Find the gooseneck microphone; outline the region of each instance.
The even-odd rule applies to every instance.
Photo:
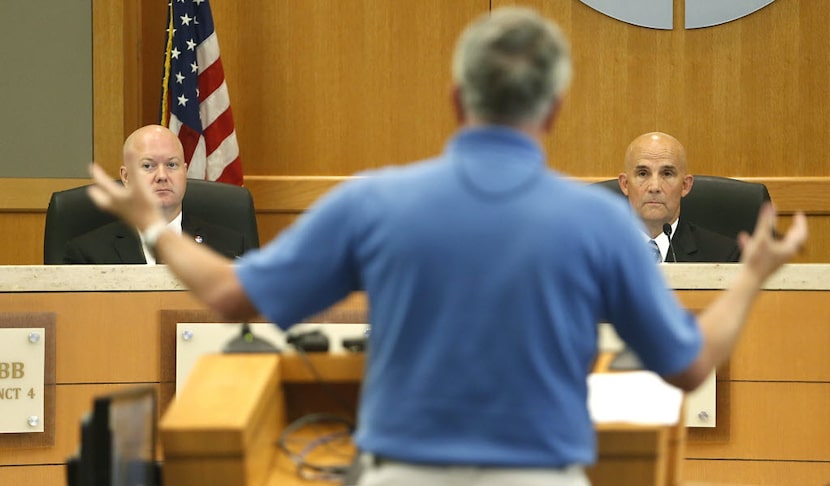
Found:
[[[663,232],[668,238],[669,244],[669,248],[671,251],[674,263],[677,263],[676,254],[673,246],[671,237],[672,233],[672,228],[670,224],[664,223],[662,227]]]

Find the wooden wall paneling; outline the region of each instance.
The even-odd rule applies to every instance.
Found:
[[[395,2],[377,0],[296,2],[282,1],[260,1],[255,5],[222,0],[211,2],[245,173],[259,175],[347,175],[362,169],[426,157],[440,150],[453,125],[449,102],[450,56],[455,36],[471,17],[488,9],[486,0]],[[158,19],[148,15],[146,21],[155,23]]]
[[[574,83],[546,148],[554,155],[552,164],[568,173],[579,176],[619,172],[625,147],[636,134],[659,129],[676,135],[686,146],[692,171],[699,173],[754,176],[821,176],[826,174],[825,155],[830,147],[827,137],[829,100],[816,90],[825,85],[830,64],[830,50],[825,48],[830,22],[830,5],[820,2],[776,2],[738,21],[704,29],[685,30],[676,18],[674,31],[660,31],[633,26],[606,16],[578,2],[519,1],[493,1],[494,8],[507,4],[529,5],[557,20],[572,40],[575,71]]]
[[[125,47],[130,32],[125,17],[131,2],[114,2],[107,0],[92,0],[93,44],[93,158],[111,172],[117,171],[121,160],[121,146],[125,137],[124,124],[132,108],[127,105],[127,74],[134,71],[134,59]]]
[[[0,264],[33,265],[43,264],[43,239],[45,219],[43,213],[18,213],[0,212],[0,226],[5,237],[0,238]]]
[[[799,41],[797,54],[793,60],[785,64],[781,68],[795,70],[800,81],[797,86],[797,95],[798,118],[801,131],[797,143],[801,149],[794,149],[792,140],[785,141],[794,152],[804,154],[800,164],[804,166],[805,174],[824,176],[828,175],[828,164],[826,156],[821,156],[828,152],[828,133],[830,133],[830,99],[827,95],[826,82],[830,77],[830,51],[827,40],[827,31],[830,25],[830,8],[823,2],[788,2],[798,9],[798,26],[794,29],[790,29],[790,34],[797,36]],[[787,153],[785,158],[780,162],[780,172],[791,176],[792,153]]]
[[[576,176],[618,172],[626,144],[640,132],[659,129],[675,134],[686,144],[693,172],[736,176],[825,175],[824,154],[828,153],[828,102],[820,91],[830,69],[830,50],[821,48],[830,28],[830,7],[824,2],[777,2],[737,21],[706,29],[661,31],[640,28],[611,19],[578,2],[494,1],[492,5],[527,4],[556,19],[572,40],[576,78],[551,139],[546,143],[558,168]],[[458,33],[469,20],[490,7],[486,1],[389,3],[376,0],[345,2],[261,2],[257,8],[221,0],[212,5],[247,175],[347,175],[365,168],[422,158],[438,151],[454,127],[445,94],[449,79],[449,56]],[[156,118],[159,87],[150,74],[160,72],[158,51],[165,18],[162,6],[146,1],[141,6],[142,68],[145,80],[141,97],[144,122]]]
[[[137,47],[136,57],[140,72],[138,77],[141,84],[137,90],[138,106],[138,126],[160,123],[160,104],[162,87],[163,63],[166,42],[167,2],[152,0],[140,0],[139,4],[140,24],[140,43]]]
[[[826,216],[808,216],[808,224],[810,233],[808,242],[800,254],[793,259],[793,263],[822,262],[830,262],[830,217]],[[778,226],[779,229],[789,228],[791,224],[792,218],[787,216],[779,217]]]
[[[299,217],[300,213],[257,213],[257,219],[258,229],[260,240],[260,246],[263,246],[275,238],[285,229],[289,226]]]

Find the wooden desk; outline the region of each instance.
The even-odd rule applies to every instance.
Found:
[[[160,434],[165,453],[165,483],[180,486],[257,486],[262,484],[307,486],[332,484],[328,482],[301,479],[293,462],[275,446],[275,440],[288,423],[288,403],[299,395],[307,408],[304,413],[315,412],[316,398],[291,385],[345,383],[359,384],[363,376],[364,358],[363,354],[339,354],[320,353],[308,355],[308,363],[295,354],[271,355],[205,355],[197,363],[189,380],[165,415],[160,426]],[[672,426],[644,426],[614,423],[598,425],[599,461],[588,473],[594,486],[677,485],[685,428],[679,424]],[[355,447],[350,443],[338,445],[336,457],[331,450],[308,460],[329,465],[348,463]],[[325,428],[306,438],[310,441],[326,432]],[[312,374],[309,364],[317,371]],[[250,377],[242,382],[240,376]]]
[[[830,476],[830,360],[826,357],[830,338],[830,306],[826,305],[830,283],[830,264],[802,264],[786,266],[771,280],[749,318],[749,323],[727,369],[718,375],[718,426],[711,430],[689,430],[683,479],[719,483],[770,485],[824,485]],[[163,267],[124,266],[5,266],[0,268],[0,312],[56,312],[56,438],[53,447],[22,448],[0,436],[0,484],[25,484],[29,486],[64,484],[64,460],[78,448],[80,419],[90,408],[93,397],[119,388],[140,384],[157,385],[163,398],[173,395],[173,378],[162,377],[162,347],[171,345],[161,338],[160,311],[205,310]],[[728,284],[734,271],[731,265],[673,264],[662,266],[670,286],[677,289],[682,302],[693,308],[701,308]],[[356,295],[338,308],[364,309],[365,301]]]

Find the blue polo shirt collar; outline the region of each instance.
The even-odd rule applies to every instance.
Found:
[[[473,191],[487,195],[506,195],[522,189],[535,182],[546,169],[546,160],[544,152],[534,139],[516,130],[506,127],[489,126],[472,128],[462,130],[449,141],[445,155],[449,162],[455,165],[461,178]]]

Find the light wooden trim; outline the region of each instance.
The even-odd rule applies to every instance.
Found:
[[[252,193],[258,213],[298,213],[308,209],[313,202],[337,185],[354,178],[353,176],[245,176],[245,185]],[[797,210],[805,211],[809,215],[830,215],[830,177],[782,177],[760,178],[749,177],[736,179],[766,184],[772,199],[781,214],[790,214]],[[88,179],[28,178],[0,178],[0,212],[35,212],[46,211],[52,192],[68,189],[91,183]],[[583,177],[575,179],[589,183],[607,179],[611,177]]]
[[[89,179],[63,178],[0,178],[0,211],[11,212],[44,212],[48,206],[52,193],[91,183]]]
[[[136,42],[134,30],[125,28],[128,5],[135,2],[123,2],[107,0],[92,0],[93,80],[93,158],[109,170],[113,170],[120,165],[121,155],[121,146],[125,137],[124,128],[126,113],[134,110],[126,107],[125,97],[133,99],[127,96],[126,84],[130,82],[127,75],[131,70],[131,56],[125,54],[130,53],[125,47],[130,37]],[[25,183],[18,189],[24,192],[35,192]],[[46,195],[41,204],[48,204],[50,191]],[[28,208],[46,207],[29,203]],[[31,196],[39,196],[44,193],[38,193]],[[5,194],[5,187],[0,193]],[[7,208],[5,204],[0,207]]]

